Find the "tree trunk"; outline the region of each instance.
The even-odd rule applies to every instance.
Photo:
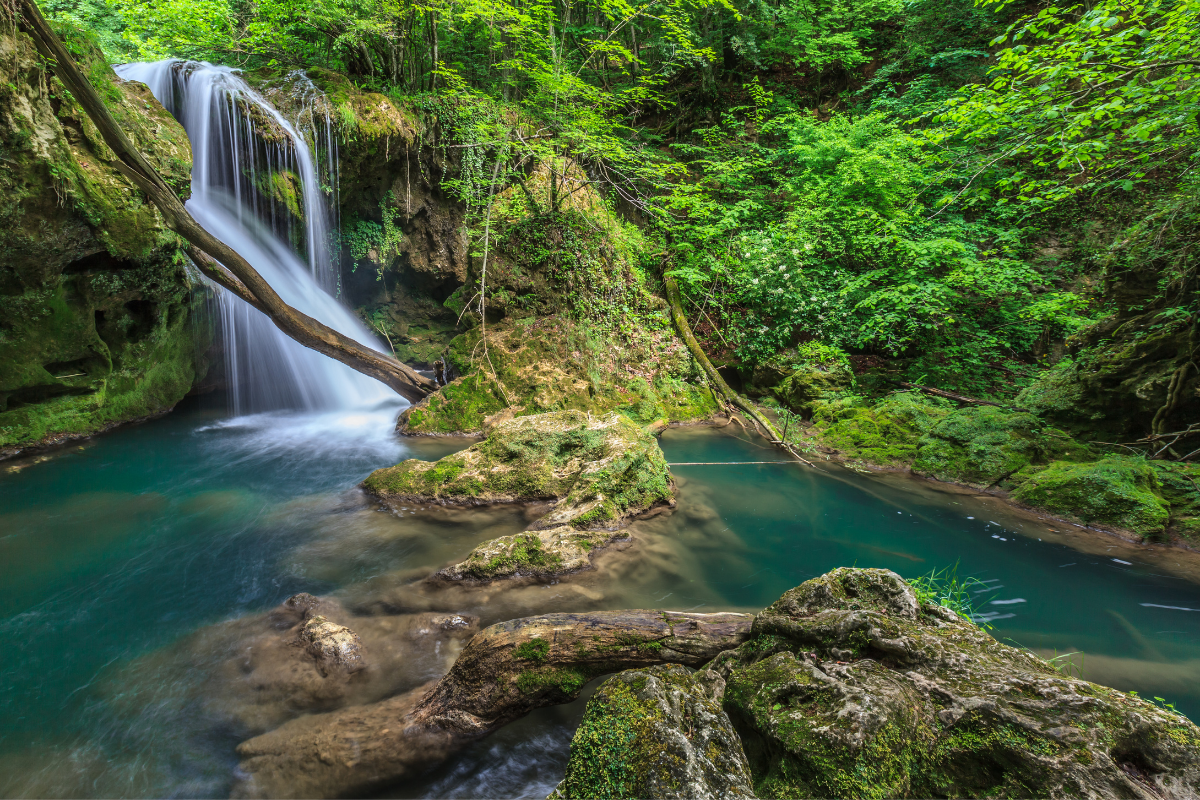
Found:
[[[679,334],[684,340],[693,356],[701,366],[713,387],[723,396],[725,400],[743,410],[756,424],[760,425],[770,441],[804,463],[813,466],[810,462],[800,456],[785,440],[778,431],[756,407],[731,389],[711,363],[695,338],[683,310],[681,297],[677,283],[673,277],[664,274],[663,278],[672,319]]]
[[[537,708],[574,701],[588,681],[603,674],[661,663],[675,663],[698,667],[749,638],[754,615],[733,613],[703,614],[638,610],[572,614],[549,614],[499,623],[480,632],[467,644],[448,674],[435,684],[379,703],[299,718],[239,746],[241,780],[234,788],[234,797],[320,797],[357,796],[426,771],[468,744]]]
[[[78,101],[119,160],[114,166],[134,183],[161,212],[168,226],[191,245],[190,252],[206,254],[214,263],[205,260],[200,267],[219,283],[253,305],[268,316],[281,331],[302,344],[337,360],[356,370],[379,380],[414,402],[436,390],[436,385],[407,366],[351,339],[286,304],[253,267],[231,248],[208,232],[193,219],[177,196],[130,141],[61,42],[46,23],[33,0],[18,0],[23,30],[30,35],[40,53],[47,59],[53,72]],[[236,278],[236,289],[228,278]]]

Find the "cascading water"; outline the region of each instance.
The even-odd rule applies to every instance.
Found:
[[[157,62],[129,64],[116,68],[121,77],[147,84],[156,98],[181,122],[191,141],[193,153],[192,194],[186,208],[207,230],[239,252],[290,305],[366,345],[382,349],[369,330],[329,293],[337,286],[337,270],[330,256],[332,247],[330,213],[311,148],[296,127],[230,68],[169,59]],[[275,410],[334,411],[369,408],[398,398],[380,383],[299,344],[279,331],[265,315],[218,289],[231,405],[235,415]],[[323,114],[320,125],[313,110],[316,87],[299,75],[297,97],[316,137],[323,136],[327,158],[326,173],[333,193],[337,184],[336,151],[328,118]]]

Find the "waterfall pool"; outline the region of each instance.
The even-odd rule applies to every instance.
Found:
[[[369,411],[265,414],[231,419],[192,400],[186,409],[42,456],[0,464],[0,629],[8,654],[0,668],[0,795],[25,797],[218,797],[228,792],[245,730],[211,710],[211,696],[222,694],[217,661],[182,647],[211,626],[262,613],[298,591],[335,595],[357,609],[462,555],[482,540],[520,529],[524,517],[510,509],[449,512],[415,508],[382,512],[353,488],[371,470],[406,457],[435,458],[463,445],[451,440],[396,440],[390,433],[397,407],[385,404]],[[491,622],[540,611],[640,607],[686,610],[760,610],[787,589],[837,566],[888,567],[909,578],[951,566],[987,584],[976,605],[997,638],[1044,653],[1079,653],[1084,677],[1173,702],[1193,719],[1200,718],[1200,558],[1191,552],[1143,548],[1015,511],[993,499],[897,475],[859,475],[834,465],[704,464],[672,467],[680,483],[676,513],[634,523],[631,544],[599,553],[596,568],[549,585],[533,584],[460,595],[464,610]],[[583,701],[539,711],[470,748],[420,780],[388,791],[395,797],[544,797],[560,777]],[[773,461],[780,457],[764,445],[722,429],[667,430],[661,443],[671,463]]]

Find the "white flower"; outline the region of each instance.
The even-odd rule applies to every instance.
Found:
[[[757,285],[759,282],[760,281],[756,278],[751,280],[753,285]]]
[[[807,251],[811,251],[812,249],[812,245],[810,244],[806,244],[805,246],[805,250]]]
[[[799,254],[799,250],[795,248],[794,247],[791,251],[791,252],[793,256],[797,256]]]

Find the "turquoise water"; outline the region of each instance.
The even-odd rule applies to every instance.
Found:
[[[226,792],[237,760],[232,749],[250,733],[205,705],[205,694],[220,693],[219,659],[196,656],[195,632],[269,609],[295,592],[332,593],[361,613],[390,614],[387,598],[410,590],[413,579],[462,555],[479,541],[518,529],[524,521],[512,512],[379,511],[352,488],[372,469],[406,457],[434,458],[462,445],[444,441],[396,442],[389,433],[395,407],[352,416],[266,415],[235,420],[195,407],[52,454],[48,460],[0,463],[0,633],[7,650],[0,672],[0,796],[218,796]],[[634,525],[632,546],[601,552],[596,569],[553,584],[449,595],[440,600],[491,622],[536,611],[631,607],[759,609],[802,581],[840,565],[889,567],[908,577],[958,564],[959,574],[988,582],[976,605],[997,637],[1048,654],[1070,652],[1088,679],[1167,698],[1194,718],[1200,717],[1200,573],[1194,554],[1148,550],[1009,510],[989,498],[945,490],[903,476],[862,476],[831,465],[819,471],[790,464],[674,467],[681,499],[676,513]],[[582,702],[535,713],[409,785],[394,788],[393,796],[544,796],[559,778]],[[682,429],[664,433],[662,445],[671,462],[775,460],[777,454],[759,443],[714,430]]]

